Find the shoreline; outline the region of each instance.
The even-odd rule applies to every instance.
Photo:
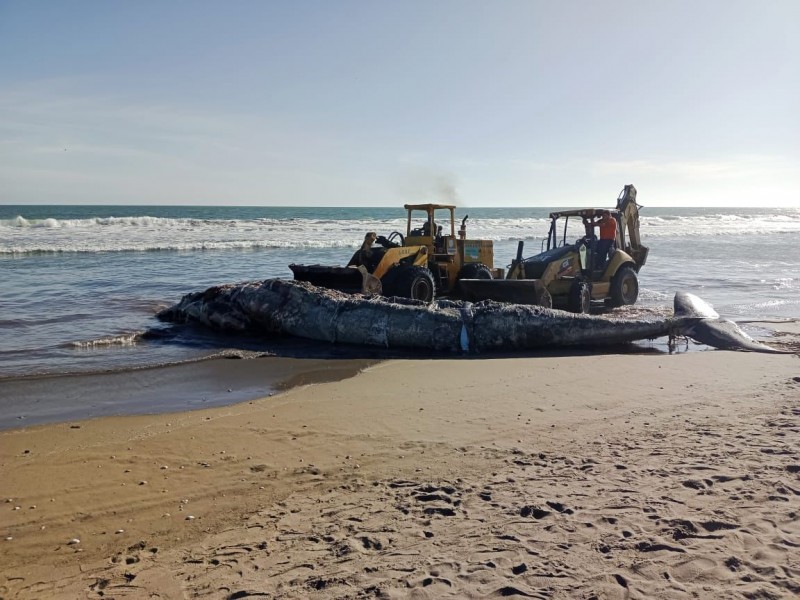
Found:
[[[800,519],[800,453],[795,442],[800,428],[800,367],[797,357],[715,351],[678,354],[545,356],[467,360],[390,360],[371,365],[353,378],[299,386],[260,400],[173,414],[113,417],[0,432],[0,474],[5,502],[0,503],[0,589],[6,598],[140,597],[151,593],[172,597],[242,597],[244,593],[293,598],[353,595],[452,597],[507,595],[515,590],[558,598],[646,596],[677,597],[692,593],[736,598],[762,592],[785,598],[800,589]]]
[[[131,415],[153,415],[230,405],[270,396],[297,385],[326,382],[350,377],[377,361],[363,358],[295,358],[267,355],[240,358],[234,357],[212,358],[167,365],[109,372],[83,373],[0,379],[0,394],[3,398],[0,431],[108,417]]]
[[[0,378],[0,412],[0,431],[114,416],[162,414],[236,404],[268,397],[298,385],[326,382],[351,377],[373,364],[389,360],[407,360],[421,357],[432,360],[473,360],[580,356],[678,354],[709,351],[708,347],[694,342],[678,343],[672,350],[664,337],[616,346],[578,347],[538,351],[461,355],[424,354],[350,346],[334,347],[324,343],[317,347],[306,340],[291,341],[285,354],[250,350],[226,351],[222,354],[182,362],[112,371],[54,374]],[[754,336],[757,340],[800,353],[800,319],[775,320],[747,319],[744,323],[759,330]]]

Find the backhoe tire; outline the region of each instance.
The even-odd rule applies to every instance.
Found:
[[[626,266],[619,269],[612,278],[610,286],[610,302],[611,306],[616,307],[627,305],[633,305],[637,301],[639,289],[638,282],[638,276],[635,270],[631,266]]]
[[[568,297],[567,304],[567,311],[580,314],[586,314],[590,312],[591,300],[591,295],[589,285],[585,282],[576,280],[571,287]]]
[[[466,279],[492,279],[492,272],[486,265],[479,263],[468,263],[463,266],[458,273],[457,280]]]
[[[427,302],[433,301],[435,294],[435,286],[433,277],[429,269],[421,266],[399,266],[387,273],[388,285],[384,289],[384,295],[391,296],[397,296]],[[395,269],[401,269],[394,274]]]

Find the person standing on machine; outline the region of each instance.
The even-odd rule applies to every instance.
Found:
[[[617,235],[617,223],[615,218],[611,214],[609,210],[603,210],[600,219],[592,223],[592,227],[599,227],[599,240],[596,247],[596,255],[599,265],[605,267],[611,251],[615,244]]]

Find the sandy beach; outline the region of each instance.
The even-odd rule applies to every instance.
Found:
[[[0,598],[485,598],[790,598],[800,594],[800,365],[797,356],[708,351],[680,354],[539,356],[522,358],[395,360],[374,364],[349,379],[302,385],[260,400],[176,414],[110,417],[0,432]],[[797,350],[800,328],[784,325],[775,341]]]

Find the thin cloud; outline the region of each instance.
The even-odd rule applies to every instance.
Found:
[[[795,171],[789,160],[779,156],[754,155],[729,158],[721,160],[697,161],[642,160],[620,161],[597,161],[591,164],[591,171],[598,175],[634,174],[668,176],[693,179],[732,179],[793,175]]]

